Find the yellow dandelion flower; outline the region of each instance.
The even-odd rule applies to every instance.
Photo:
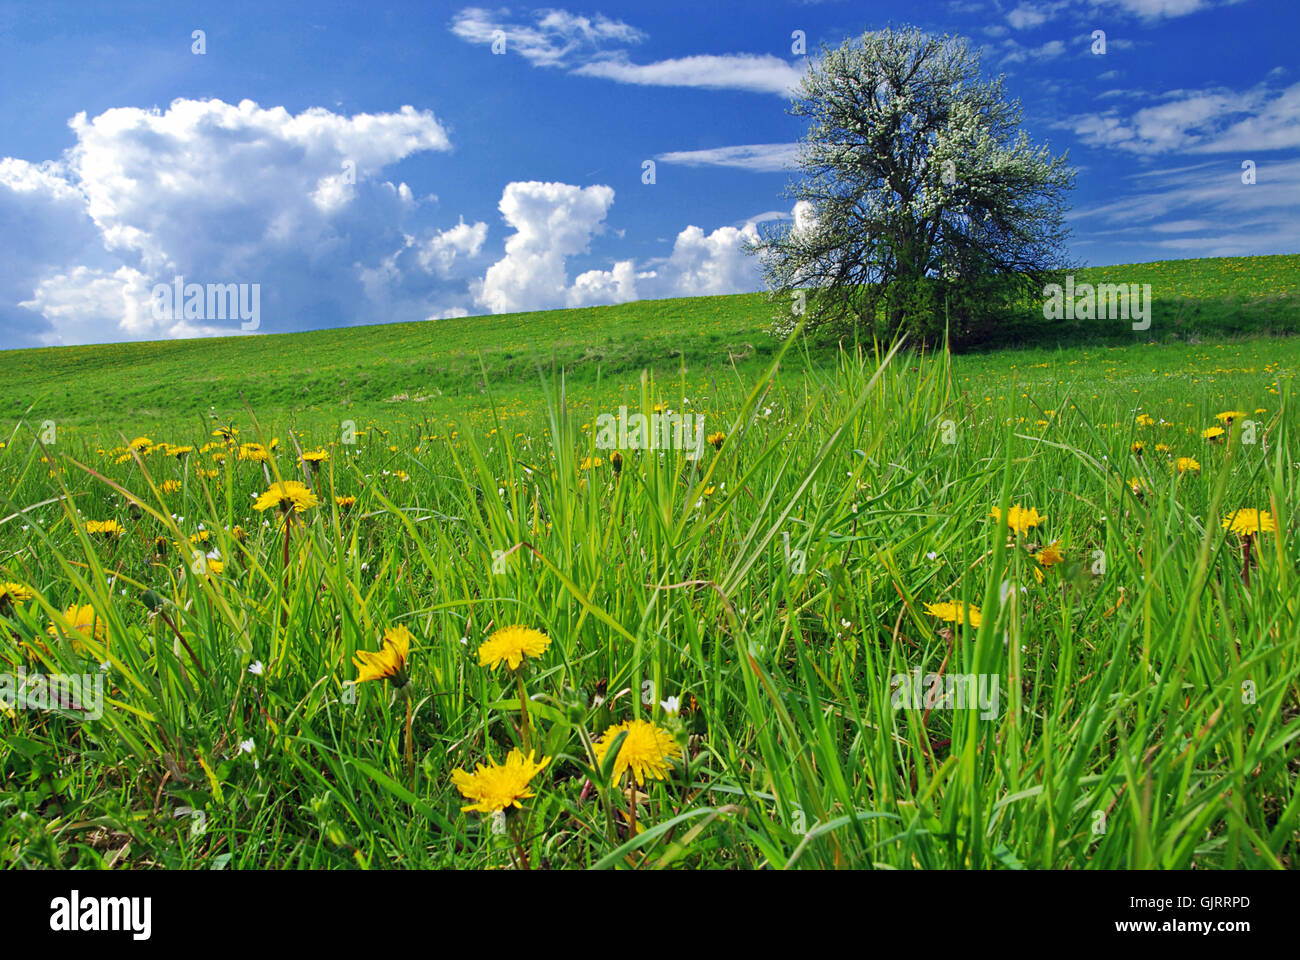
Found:
[[[1060,541],[1057,540],[1039,550],[1034,556],[1034,558],[1038,565],[1044,568],[1049,568],[1064,561],[1064,555],[1059,551],[1058,546]]]
[[[286,512],[294,510],[300,514],[319,505],[319,501],[309,488],[300,482],[289,480],[273,484],[266,492],[259,496],[254,505],[254,509],[260,512],[275,507]]]
[[[1017,505],[1011,507],[1008,513],[1008,527],[1015,532],[1024,533],[1045,521],[1047,516],[1039,514],[1036,508],[1023,508]],[[993,507],[990,516],[996,520],[1001,521],[1001,511],[999,507]]]
[[[386,629],[384,633],[381,648],[378,652],[366,651],[357,651],[354,662],[358,669],[358,676],[355,683],[384,679],[390,679],[396,687],[404,686],[407,681],[406,667],[412,635],[403,624]]]
[[[1194,458],[1188,457],[1178,457],[1175,462],[1175,468],[1178,473],[1197,472],[1201,471],[1201,465]]]
[[[1225,430],[1221,427],[1216,426],[1207,428],[1201,432],[1202,438],[1212,441],[1216,441],[1225,435]]]
[[[87,521],[86,526],[87,532],[93,534],[102,534],[106,536],[119,536],[124,532],[124,528],[117,520],[108,520],[106,521]]]
[[[339,509],[345,512],[355,505],[357,498],[351,495],[343,496],[336,495],[334,499]]]
[[[1269,512],[1251,508],[1243,508],[1236,511],[1231,516],[1223,518],[1222,527],[1243,536],[1251,536],[1261,533],[1276,532],[1276,522]]]
[[[74,650],[82,650],[83,640],[92,638],[102,643],[106,638],[106,625],[103,619],[98,618],[93,605],[81,605],[73,604],[64,611],[63,618],[69,625],[72,631],[69,637]],[[52,623],[46,630],[51,637],[59,637],[61,629]]]
[[[1215,419],[1225,424],[1230,424],[1234,421],[1249,416],[1245,411],[1230,410],[1221,412],[1215,415]]]
[[[709,435],[706,439],[707,442],[715,448],[715,450],[720,450],[725,440],[725,433],[719,431]]]
[[[503,661],[513,670],[518,669],[525,657],[537,657],[544,653],[552,639],[540,631],[521,625],[510,625],[494,632],[491,637],[480,646],[478,653],[480,666],[490,666],[494,671]]]
[[[536,763],[532,750],[525,756],[518,748],[511,750],[504,764],[498,764],[490,758],[488,767],[478,763],[473,775],[459,767],[451,772],[452,782],[463,796],[472,802],[462,807],[462,811],[474,810],[484,813],[494,813],[511,807],[521,808],[520,800],[536,796],[530,787],[530,782],[552,759],[546,756]]]
[[[681,756],[681,748],[668,731],[647,720],[633,720],[628,722],[610,726],[598,742],[593,745],[598,762],[602,767],[610,747],[621,732],[627,732],[614,763],[613,774],[615,780],[621,778],[626,771],[630,770],[638,786],[643,785],[647,776],[654,780],[667,779],[671,761]]]
[[[926,604],[925,612],[942,620],[955,623],[964,622],[973,627],[978,628],[982,622],[982,615],[980,609],[976,607],[970,607],[960,602],[944,602],[936,604]]]
[[[34,597],[34,591],[19,582],[0,582],[0,605],[26,602]]]
[[[302,459],[309,464],[315,465],[329,459],[329,453],[321,448],[315,451],[307,451],[302,454]]]

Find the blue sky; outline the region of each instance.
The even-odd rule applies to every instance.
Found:
[[[784,166],[804,128],[786,112],[787,92],[805,65],[791,34],[803,31],[808,52],[891,23],[969,37],[983,52],[986,73],[1005,73],[1031,136],[1069,154],[1080,175],[1072,198],[1070,254],[1094,266],[1176,257],[1300,252],[1300,4],[1293,0],[827,0],[817,3],[706,4],[697,1],[531,7],[427,3],[0,3],[0,348],[241,333],[240,317],[157,315],[152,297],[158,283],[258,284],[257,333],[754,290],[762,283],[742,244],[761,221],[792,216]],[[1095,29],[1105,31],[1106,53],[1093,53]],[[1255,183],[1242,183],[1245,162],[1254,163]],[[642,182],[646,160],[654,162],[654,184]]]

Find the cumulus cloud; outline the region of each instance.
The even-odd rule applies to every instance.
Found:
[[[344,116],[316,107],[294,115],[281,107],[262,108],[255,101],[179,100],[165,109],[112,108],[91,119],[80,113],[69,122],[77,142],[56,162],[37,165],[13,158],[0,159],[0,229],[19,252],[0,267],[0,336],[16,344],[63,343],[239,332],[239,323],[209,323],[158,318],[140,300],[155,285],[183,275],[189,283],[260,283],[263,330],[350,324],[375,314],[380,319],[422,319],[438,305],[430,299],[456,300],[455,284],[445,284],[458,264],[479,254],[486,237],[486,223],[410,231],[405,223],[419,206],[407,184],[383,180],[384,168],[415,153],[450,150],[448,134],[432,113],[407,106],[393,113]],[[467,278],[461,279],[459,297],[468,300]]]
[[[487,269],[476,295],[476,303],[496,313],[565,306],[574,307],[625,302],[629,300],[740,293],[761,287],[759,264],[747,251],[748,244],[758,239],[757,223],[771,218],[794,219],[796,229],[806,229],[811,222],[811,206],[802,201],[789,213],[769,212],[736,225],[720,226],[710,232],[690,224],[677,233],[670,254],[639,265],[630,259],[618,260],[608,269],[590,269],[569,281],[567,259],[588,252],[592,238],[604,231],[606,217],[614,201],[614,191],[606,185],[587,186],[534,182],[515,182],[506,186],[499,206],[505,221],[516,231],[506,240],[504,256]]]
[[[476,296],[477,303],[496,313],[566,306],[569,301],[566,259],[587,252],[592,237],[603,231],[605,217],[614,199],[614,190],[605,184],[584,187],[552,182],[511,182],[505,187],[499,206],[503,218],[515,231],[505,242],[505,256],[488,268]]]

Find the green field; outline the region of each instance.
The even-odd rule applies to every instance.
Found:
[[[6,424],[0,472],[0,671],[103,676],[103,713],[0,709],[0,863],[24,867],[369,868],[1293,868],[1300,853],[1300,553],[1292,511],[1300,486],[1295,385],[1300,339],[1263,335],[1296,330],[1300,256],[1140,265],[1091,273],[1152,284],[1157,306],[1151,330],[1050,328],[1026,314],[1016,350],[954,354],[772,341],[764,332],[775,306],[759,295],[233,339],[0,353]],[[623,449],[619,470],[597,440],[603,420],[623,407],[703,416],[704,449]],[[410,631],[407,678],[358,680],[357,658],[398,626]],[[513,624],[549,637],[518,668],[480,666],[480,648]],[[545,764],[528,782],[500,773],[471,800],[457,786],[481,764],[500,763],[525,742]],[[279,477],[311,488],[301,513],[254,506]],[[464,806],[520,798],[503,818]]]
[[[295,425],[374,417],[389,424],[441,420],[488,408],[488,386],[499,395],[535,399],[538,366],[565,368],[569,385],[587,396],[605,397],[594,389],[597,379],[627,381],[648,367],[663,376],[675,374],[684,363],[695,391],[737,370],[748,380],[761,375],[778,346],[766,332],[781,305],[762,294],[635,302],[616,306],[349,328],[294,334],[25,350],[0,352],[0,377],[5,385],[0,421],[53,419],[62,427],[94,427],[116,442],[119,434],[194,427],[199,416],[246,417],[246,402],[264,422],[293,419]],[[1003,346],[1168,343],[1300,332],[1300,255],[1177,261],[1077,270],[1076,281],[1150,283],[1154,304],[1150,330],[1138,332],[1126,321],[1044,321],[1039,304],[1010,313],[999,339]]]

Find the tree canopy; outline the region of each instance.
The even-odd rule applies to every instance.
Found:
[[[985,80],[977,54],[964,39],[893,28],[865,33],[815,57],[792,100],[790,113],[811,120],[797,157],[797,175],[786,194],[796,199],[793,221],[764,226],[752,251],[760,256],[768,287],[790,297],[792,315],[776,329],[787,334],[800,319],[799,306],[807,307],[809,328],[865,326],[887,337],[901,330],[929,339],[943,336],[946,317],[957,339],[975,335],[1015,298],[1040,290],[1047,276],[1065,267],[1065,192],[1074,185],[1066,155],[1055,157],[1021,130],[1021,105],[1005,96],[1002,77]]]

